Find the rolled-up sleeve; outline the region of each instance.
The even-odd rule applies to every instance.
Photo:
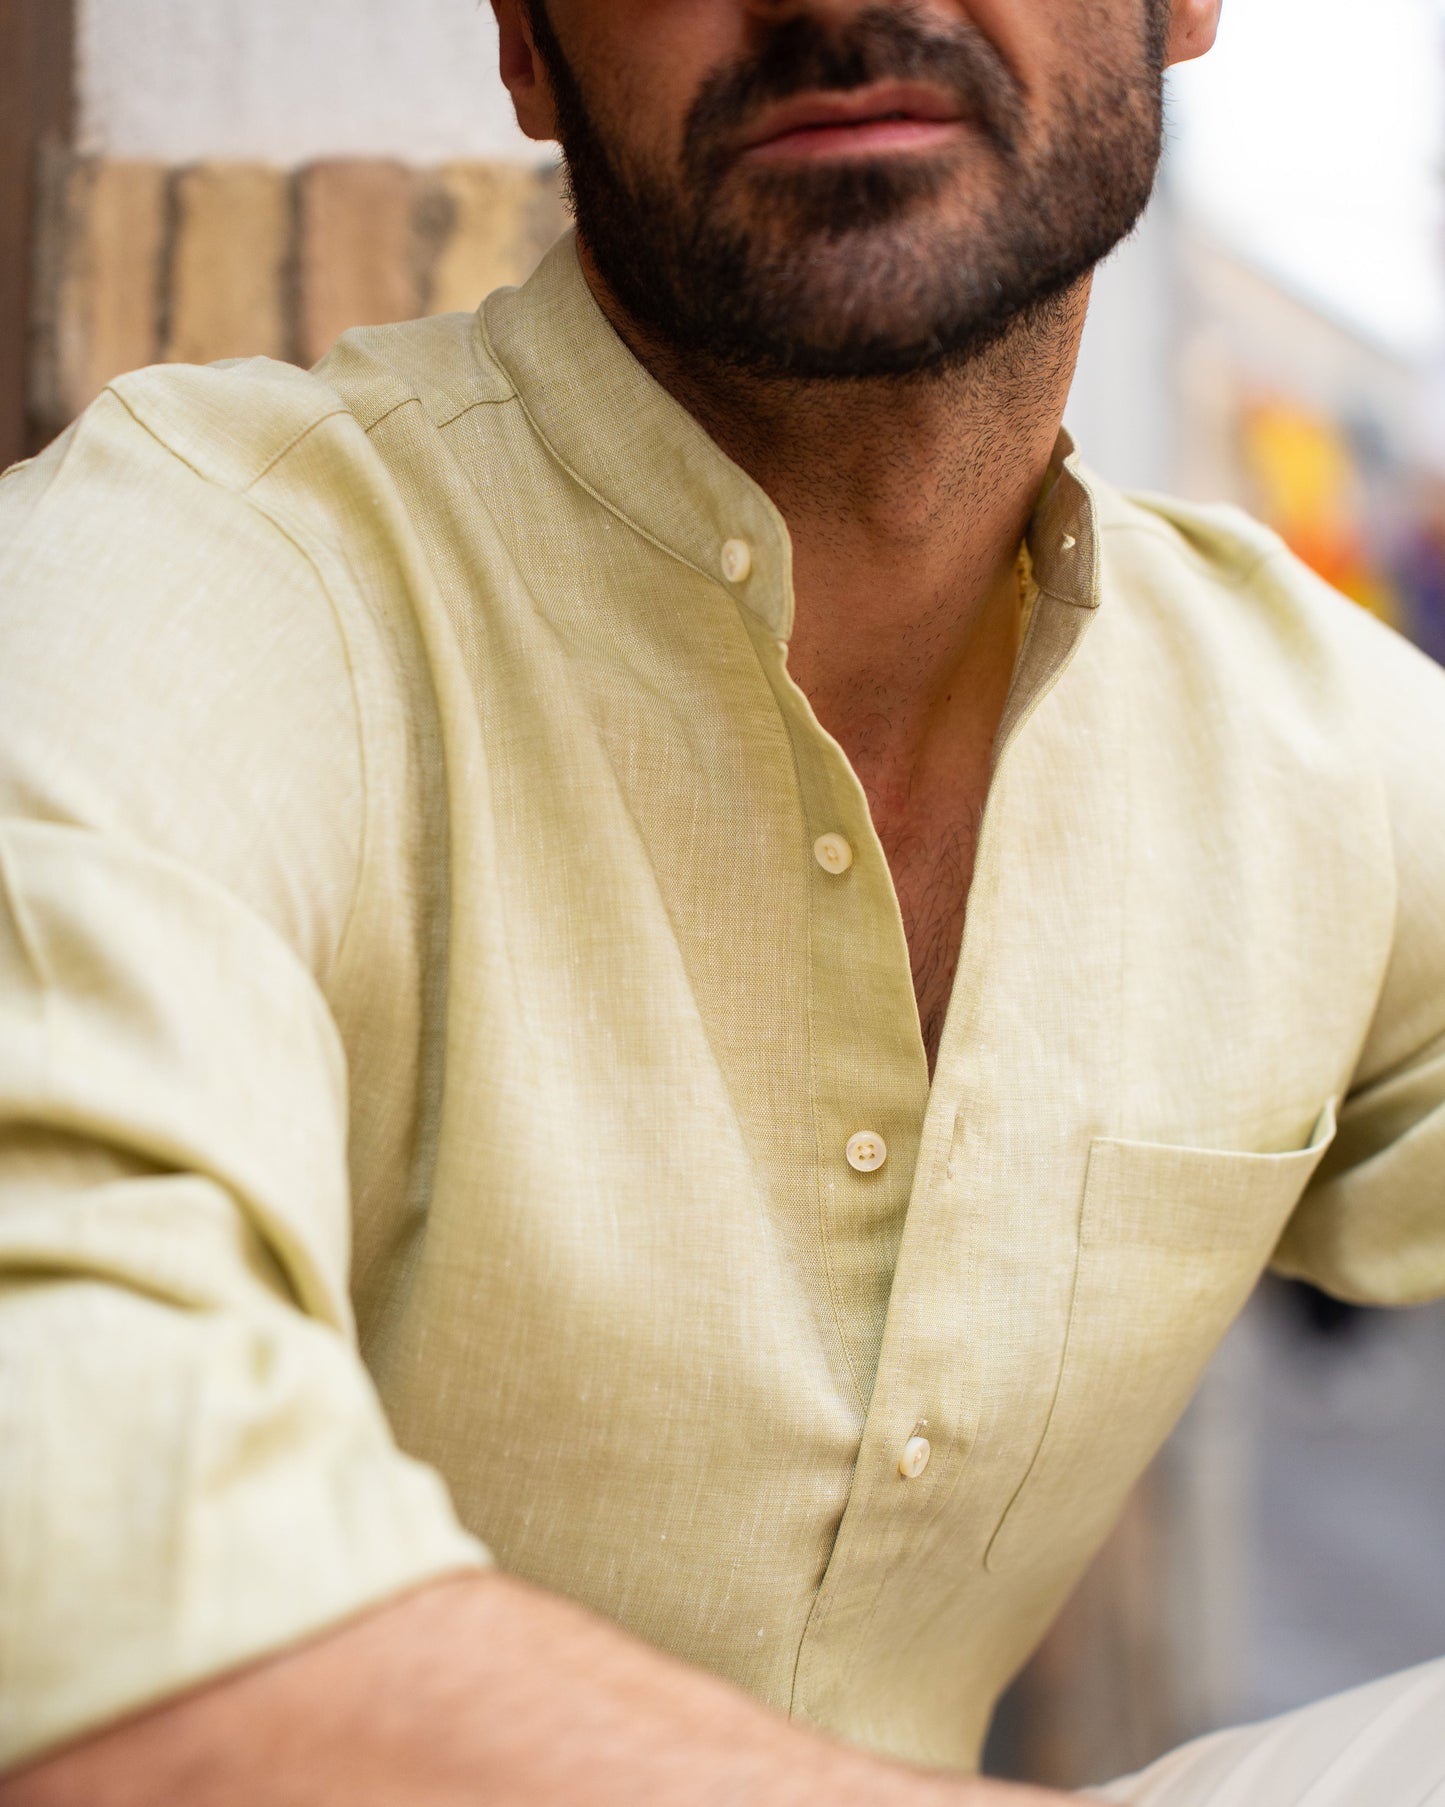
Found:
[[[314,1633],[410,1586],[485,1558],[457,1523],[440,1478],[398,1451],[355,1343],[348,1296],[350,1229],[346,1060],[324,985],[345,928],[363,837],[363,767],[345,647],[326,598],[294,548],[241,499],[185,468],[109,397],[65,444],[0,485],[0,1436],[0,1768]]]

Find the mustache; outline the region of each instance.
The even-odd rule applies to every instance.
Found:
[[[1008,64],[982,32],[965,21],[946,31],[923,25],[914,13],[887,4],[865,8],[842,27],[828,28],[813,16],[800,12],[774,26],[756,53],[711,74],[701,88],[684,124],[684,165],[696,181],[716,180],[732,160],[739,135],[763,106],[815,92],[845,92],[882,81],[926,81],[954,97],[962,114],[980,127],[1007,158],[1014,159],[1023,135],[1024,109],[1021,88]]]

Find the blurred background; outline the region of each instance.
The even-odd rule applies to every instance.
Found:
[[[0,0],[0,466],[46,442],[118,371],[149,362],[264,354],[310,363],[344,327],[475,305],[490,287],[522,279],[565,222],[553,154],[520,138],[495,75],[490,9],[458,0]],[[1445,0],[1228,0],[1218,50],[1170,77],[1168,157],[1156,202],[1136,235],[1102,270],[1068,420],[1087,459],[1119,483],[1247,506],[1348,595],[1445,659]],[[1001,1706],[987,1760],[994,1771],[1072,1786],[1137,1766],[1178,1740],[1445,1653],[1445,1307],[1392,1314],[1351,1311],[1298,1286],[1268,1281],[1231,1334],[1191,1409],[1052,1635]]]

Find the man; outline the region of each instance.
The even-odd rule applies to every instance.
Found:
[[[1444,678],[1234,513],[1130,502],[1082,472],[1058,434],[1093,267],[1145,205],[1159,149],[1161,69],[1208,47],[1214,0],[498,0],[503,71],[525,131],[564,142],[580,233],[477,315],[349,335],[312,376],[265,364],[124,378],[57,447],[4,481],[4,1209],[3,1742],[7,1804],[156,1802],[979,1803],[1030,1798],[966,1776],[998,1692],[1041,1634],[1268,1260],[1350,1296],[1399,1303],[1445,1290]]]

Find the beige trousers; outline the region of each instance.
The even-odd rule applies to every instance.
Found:
[[[1445,1807],[1445,1658],[1312,1704],[1268,1722],[1212,1734],[1175,1750],[1138,1774],[1086,1791],[1089,1798],[1136,1807]]]

